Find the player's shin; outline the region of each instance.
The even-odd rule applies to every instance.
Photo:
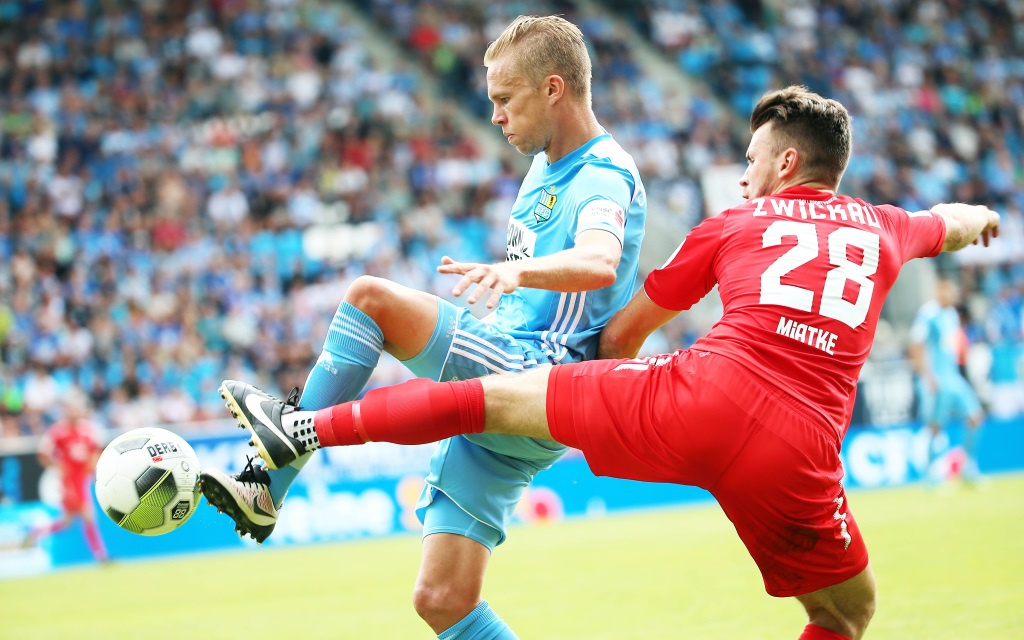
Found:
[[[354,400],[362,390],[379,360],[383,347],[383,335],[378,325],[368,315],[344,300],[337,309],[316,364],[309,372],[298,405],[307,410],[318,410],[343,402]],[[297,458],[294,462],[279,469],[267,469],[271,480],[269,489],[276,504],[281,504],[287,491],[311,456],[307,453]]]
[[[372,441],[382,441],[400,444],[423,444],[462,434],[482,432],[484,427],[484,395],[480,380],[440,383],[419,378],[396,386],[376,389],[366,394],[361,401],[346,403],[318,411],[313,420],[320,446],[337,446],[361,444]]]
[[[97,561],[102,562],[106,562],[108,558],[107,551],[96,521],[94,518],[83,518],[83,529],[88,549]]]

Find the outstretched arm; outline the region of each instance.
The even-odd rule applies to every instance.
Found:
[[[944,218],[946,225],[946,236],[942,250],[947,252],[960,250],[971,244],[975,244],[980,240],[987,247],[991,238],[998,236],[1000,217],[998,213],[984,206],[959,203],[941,203],[930,208],[932,212]]]
[[[581,232],[575,246],[547,256],[489,264],[457,262],[446,256],[437,268],[438,273],[462,275],[462,279],[453,287],[452,294],[458,297],[477,284],[466,300],[471,305],[488,294],[487,309],[496,307],[502,294],[512,292],[521,287],[567,292],[595,290],[614,283],[622,251],[621,243],[612,233],[596,229]]]

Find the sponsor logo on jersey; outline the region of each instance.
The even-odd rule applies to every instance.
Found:
[[[507,261],[520,260],[533,257],[536,248],[537,234],[512,217],[509,222],[507,237]]]
[[[623,210],[616,203],[606,200],[597,200],[587,204],[579,214],[578,222],[579,228],[589,228],[601,225],[609,226],[620,232],[624,229],[625,217]]]
[[[549,219],[552,213],[558,197],[555,193],[555,186],[546,188],[542,189],[539,200],[533,212],[536,220],[539,224]]]

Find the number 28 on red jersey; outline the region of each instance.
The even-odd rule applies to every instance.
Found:
[[[937,255],[946,236],[943,219],[927,211],[912,213],[890,205],[875,206],[856,199],[804,187],[793,187],[773,196],[758,198],[704,221],[694,229],[665,265],[651,273],[644,285],[645,292],[657,305],[673,310],[686,310],[717,285],[724,307],[723,318],[694,346],[739,359],[771,382],[782,382],[810,402],[846,405],[871,345],[882,305],[903,264],[913,258]]]

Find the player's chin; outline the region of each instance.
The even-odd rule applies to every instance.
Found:
[[[509,137],[509,144],[515,148],[519,153],[525,156],[533,156],[543,151],[543,147],[539,147],[538,145],[532,144],[527,140],[522,139],[514,135]]]
[[[521,142],[514,141],[511,137],[509,140],[509,144],[515,148],[520,154],[530,156],[535,154],[530,152],[530,148],[525,144]]]

